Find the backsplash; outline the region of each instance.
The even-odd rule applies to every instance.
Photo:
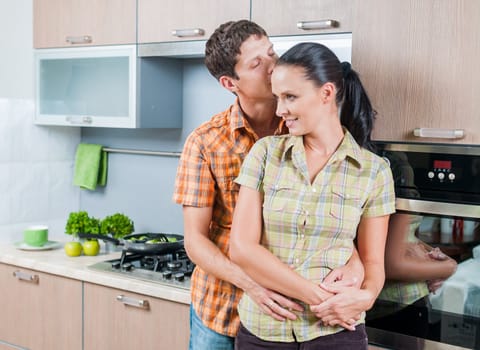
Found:
[[[70,211],[79,209],[79,190],[72,185],[73,167],[76,147],[80,140],[80,129],[63,127],[41,127],[33,124],[34,108],[34,100],[24,99],[0,98],[0,242],[15,242],[21,240],[24,228],[33,224],[45,224],[49,226],[49,239],[54,240],[58,239],[65,240],[64,229],[66,217]]]

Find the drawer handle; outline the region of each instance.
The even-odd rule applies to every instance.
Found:
[[[142,300],[129,297],[123,295],[119,295],[115,298],[119,301],[125,304],[126,305],[132,306],[140,308],[147,310],[149,309],[149,304],[148,300]]]
[[[413,136],[421,138],[431,138],[454,139],[462,139],[465,135],[465,130],[461,129],[452,129],[430,128],[415,128],[413,131]]]
[[[191,29],[178,29],[172,30],[171,34],[174,36],[179,37],[197,37],[204,36],[205,32],[203,29],[199,28],[193,28]]]
[[[92,36],[86,35],[82,35],[84,36],[67,36],[65,41],[73,45],[76,44],[81,44],[92,43]]]
[[[324,19],[326,20],[306,21],[301,21],[297,22],[297,28],[304,30],[311,30],[330,29],[338,27],[339,27],[339,22],[335,20],[329,19]]]
[[[39,276],[17,270],[18,271],[13,272],[13,276],[17,278],[19,280],[25,281],[37,284],[39,283]]]

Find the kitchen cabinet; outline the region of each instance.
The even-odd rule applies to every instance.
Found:
[[[476,68],[480,54],[480,42],[477,35],[480,30],[480,2],[467,0],[451,1],[423,0],[398,0],[394,1],[374,0],[357,1],[353,34],[352,60],[354,69],[358,71],[374,106],[378,113],[373,135],[374,140],[390,140],[414,142],[443,142],[465,144],[480,144],[480,125],[479,121],[480,101],[480,71]],[[414,136],[424,133],[424,137]]]
[[[35,123],[43,125],[54,125],[126,128],[180,128],[182,124],[182,80],[182,62],[162,57],[138,58],[136,54],[136,45],[118,45],[116,46],[103,46],[37,50],[35,57],[36,86]]]
[[[156,349],[160,350],[179,349],[187,349],[189,337],[189,305],[155,298],[112,288],[89,283],[84,283],[84,329],[85,335],[84,350],[122,349]]]
[[[6,264],[0,264],[0,309],[2,314],[0,318],[0,341],[33,350],[61,350],[66,349],[73,350],[82,350],[82,283],[79,281]]]
[[[42,48],[120,44],[134,44],[136,40],[136,0],[34,0],[33,4],[34,12],[34,48]]]
[[[278,0],[274,1],[266,0],[252,0],[251,5],[251,20],[261,25],[267,32],[269,36],[328,33],[345,32],[352,32],[352,14],[353,0]]]
[[[138,2],[138,43],[164,42],[192,40],[207,40],[216,28],[221,24],[229,20],[249,19],[250,15],[250,0],[205,0],[201,1],[191,0],[165,0],[161,1],[153,0],[142,0]]]

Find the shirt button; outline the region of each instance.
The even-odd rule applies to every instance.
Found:
[[[297,264],[299,264],[299,260],[297,257],[295,260],[296,265]]]
[[[316,192],[316,188],[313,188],[312,191],[313,192],[315,193]]]
[[[301,233],[300,238],[304,239],[306,237],[304,236],[306,235],[302,234]]]

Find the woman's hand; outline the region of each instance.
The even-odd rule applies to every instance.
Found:
[[[280,321],[284,321],[287,319],[294,320],[298,317],[291,311],[303,311],[303,307],[299,303],[294,302],[280,294],[264,288],[252,281],[252,283],[249,288],[245,292],[261,309],[264,313],[269,315],[275,319]]]
[[[338,325],[350,330],[355,330],[355,324],[361,318],[361,313],[369,308],[373,301],[374,296],[368,290],[362,290],[352,286],[346,286],[345,283],[338,283],[328,284],[322,283],[320,285],[325,291],[336,294],[318,305],[310,305],[311,311],[315,313],[316,317],[320,319],[325,325],[334,326]]]

